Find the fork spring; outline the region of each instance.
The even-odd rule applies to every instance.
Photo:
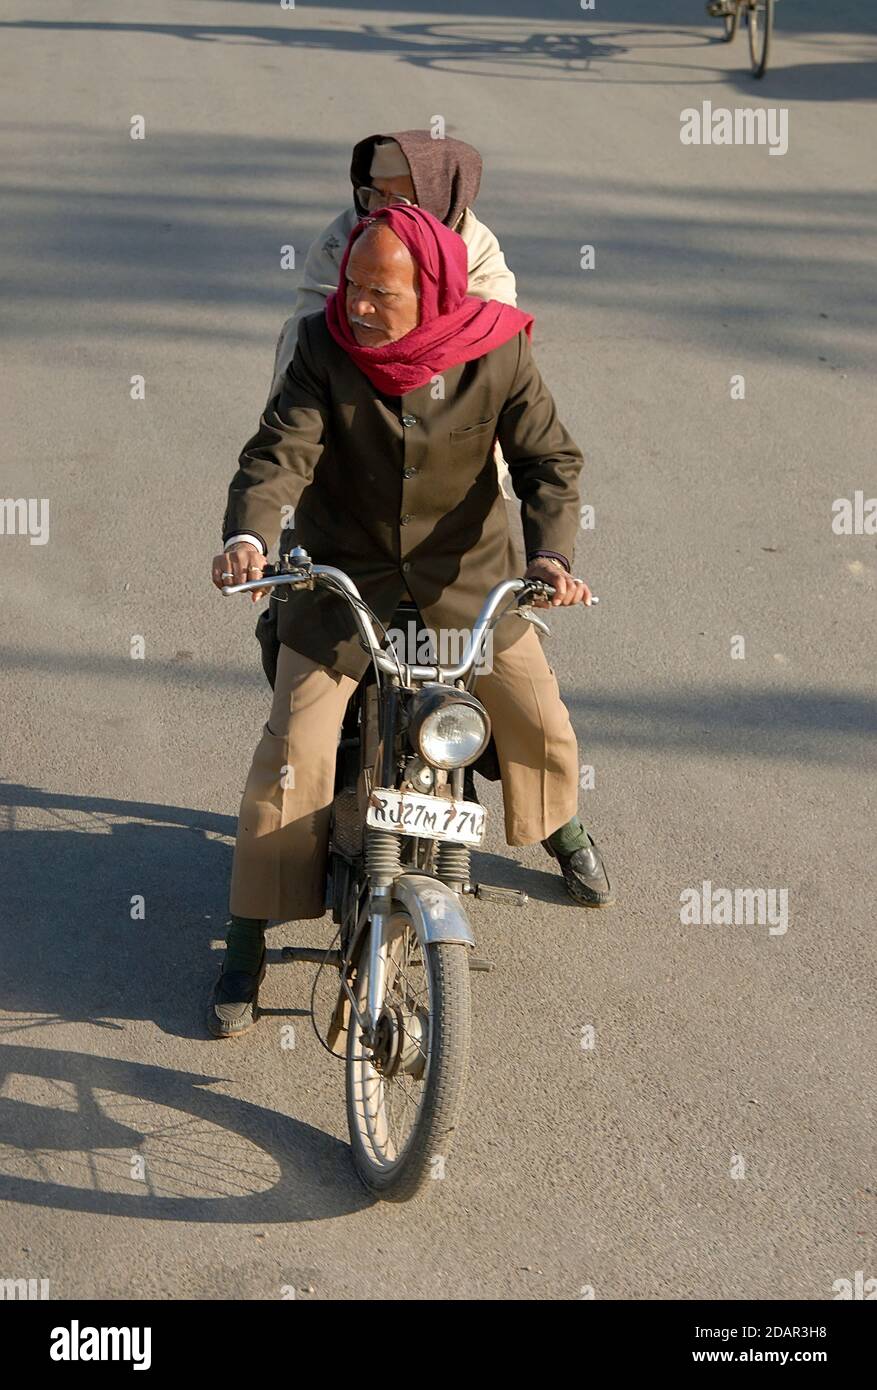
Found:
[[[436,869],[437,878],[449,884],[462,884],[469,880],[471,868],[471,852],[467,845],[450,842],[441,842],[438,846]]]
[[[366,870],[373,886],[389,885],[397,875],[401,867],[401,838],[391,832],[368,828],[365,845],[365,858]]]

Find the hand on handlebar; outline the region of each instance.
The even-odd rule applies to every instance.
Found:
[[[588,584],[567,573],[562,565],[546,557],[538,557],[531,562],[524,574],[525,579],[540,580],[552,586],[555,591],[551,599],[534,597],[531,601],[532,607],[569,606],[581,603],[590,606],[592,596]]]
[[[248,542],[239,542],[230,549],[214,557],[212,563],[212,583],[221,590],[228,585],[247,582],[259,578],[267,568],[267,559],[257,547]],[[254,602],[262,598],[268,591],[267,589],[251,590],[251,597]]]

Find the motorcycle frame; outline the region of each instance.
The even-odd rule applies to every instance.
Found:
[[[305,551],[298,547],[283,555],[275,573],[266,572],[259,579],[222,587],[225,596],[261,589],[289,587],[313,589],[318,582],[346,600],[358,625],[361,643],[372,659],[380,699],[381,727],[374,786],[385,787],[388,757],[395,743],[401,692],[427,681],[467,687],[482,654],[488,635],[513,598],[525,590],[548,597],[555,591],[545,582],[510,578],[496,586],[489,592],[458,665],[450,668],[404,663],[382,649],[369,611],[354,581],[338,568],[313,563]],[[360,889],[356,924],[346,944],[341,921],[341,983],[357,1022],[367,1036],[371,1036],[383,1009],[388,949],[386,926],[396,901],[406,909],[423,944],[440,941],[475,946],[475,938],[458,894],[433,875],[407,872],[396,876],[389,884],[374,885],[365,874],[366,898]],[[363,948],[362,936],[369,923],[367,1018],[360,1016],[349,978]]]

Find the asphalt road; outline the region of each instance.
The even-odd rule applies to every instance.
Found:
[[[873,305],[875,22],[863,4],[780,3],[773,67],[761,85],[749,79],[745,38],[724,47],[698,0],[578,6],[547,1],[396,10],[208,0],[62,4],[1,0],[4,321],[2,495],[50,500],[48,543],[0,535],[3,715],[0,1030],[0,1277],[49,1278],[53,1297],[220,1298],[520,1299],[831,1298],[835,1279],[874,1274],[873,1218],[874,616],[877,536],[833,531],[832,502],[876,493]],[[371,1204],[354,1179],[346,1145],[342,1069],[319,1048],[306,1020],[311,968],[277,964],[265,981],[261,1027],[233,1047],[205,1040],[201,1015],[219,960],[236,804],[268,699],[245,603],[222,600],[208,584],[228,479],[269,388],[274,341],[299,275],[279,268],[283,243],[303,252],[347,198],[349,145],[368,131],[426,125],[437,113],[486,158],[479,214],[498,234],[535,322],[536,357],[586,458],[585,493],[597,516],[576,557],[602,606],[555,617],[549,650],[597,786],[582,793],[582,815],[603,846],[620,898],[613,912],[585,913],[569,903],[541,849],[506,850],[495,787],[482,879],[529,889],[526,910],[473,906],[479,949],[496,968],[474,978],[475,1041],[465,1122],[443,1181],[404,1209]],[[680,112],[702,104],[786,108],[789,151],[681,144]],[[786,890],[788,926],[682,924],[679,894],[702,885]],[[327,941],[326,924],[296,924],[272,931],[270,943]],[[580,269],[582,245],[595,245],[595,269]],[[146,139],[130,139],[132,116],[145,118]]]

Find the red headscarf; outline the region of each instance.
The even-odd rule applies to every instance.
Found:
[[[511,339],[525,327],[530,336],[533,316],[495,300],[483,300],[468,294],[468,261],[466,245],[461,237],[420,206],[390,206],[359,222],[351,233],[341,264],[338,290],[326,299],[326,322],[332,336],[379,391],[388,395],[401,395],[428,383],[432,377],[448,368],[480,357]],[[359,347],[348,322],[346,311],[346,270],[352,247],[360,235],[378,220],[384,221],[408,248],[420,271],[420,323],[397,341],[374,347]]]

